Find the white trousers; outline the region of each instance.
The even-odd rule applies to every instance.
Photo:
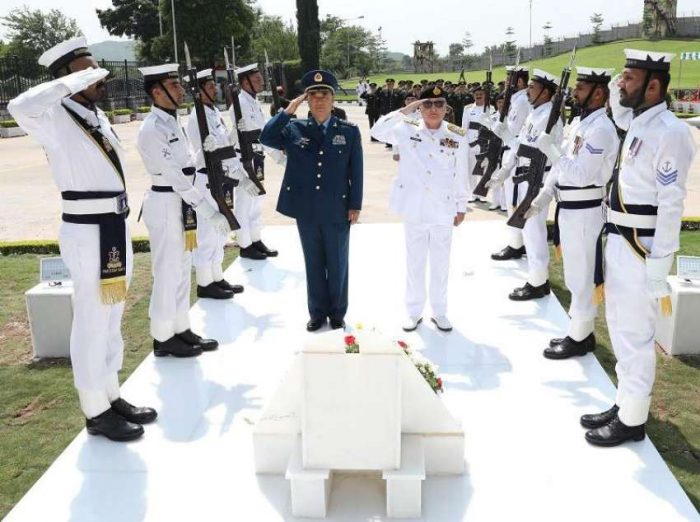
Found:
[[[221,279],[214,276],[222,273],[222,264],[224,256],[224,248],[227,238],[227,234],[220,234],[216,230],[207,220],[199,219],[197,223],[197,248],[192,252],[193,260],[193,264],[196,269],[196,273],[197,285],[206,286]],[[218,206],[211,195],[209,188],[207,188],[208,176],[201,173],[196,173],[195,186],[204,195],[207,202],[215,208]]]
[[[549,248],[547,241],[547,233],[546,222],[548,209],[544,209],[535,216],[527,220],[522,232],[522,241],[526,249],[528,265],[528,276],[527,281],[533,286],[540,286],[548,280]],[[518,184],[518,205],[523,200],[527,192],[528,186],[528,181]],[[516,246],[511,243],[512,247]]]
[[[405,299],[407,312],[410,317],[422,317],[426,299],[426,267],[429,257],[430,263],[430,281],[429,291],[431,308],[434,317],[446,315],[447,309],[447,300],[449,265],[453,226],[404,223],[407,267],[406,272],[406,294]]]
[[[252,196],[243,190],[234,190],[234,213],[240,224],[240,229],[236,233],[238,243],[241,248],[246,248],[256,241],[261,240],[262,216],[262,196]]]
[[[149,316],[151,320],[151,334],[154,339],[162,342],[167,340],[177,333],[183,332],[190,327],[189,317],[192,256],[190,252],[185,251],[184,235],[181,206],[183,200],[175,193],[161,193],[148,191],[143,202],[143,218],[149,232],[150,239],[153,285],[149,310]]]
[[[489,191],[488,198],[490,202],[494,205],[496,205],[502,209],[507,209],[507,205],[505,199],[505,190],[503,186],[494,187]]]
[[[643,262],[620,235],[609,234],[605,250],[606,271],[605,279],[606,317],[611,341],[617,361],[616,372],[618,379],[618,390],[616,402],[620,409],[618,414],[621,421],[628,426],[636,426],[646,422],[648,415],[655,375],[656,357],[654,340],[656,315],[658,307],[657,301],[649,296],[646,286],[646,268]],[[648,238],[640,238],[644,243]]]
[[[571,294],[571,301],[569,312],[571,318],[567,335],[576,341],[581,341],[593,332],[597,308],[593,299],[595,286],[594,280],[596,244],[604,223],[601,207],[586,209],[559,209],[559,224],[565,283]]]
[[[504,184],[504,193],[508,219],[513,215],[515,209],[512,204],[513,200],[514,184],[512,180],[512,176],[515,169],[513,168],[510,175],[506,180]],[[522,230],[505,225],[508,233],[508,245],[513,248],[516,249],[522,248],[524,244]],[[520,191],[519,194],[521,196]]]
[[[122,368],[124,344],[121,332],[121,321],[125,303],[107,305],[102,303],[100,295],[100,246],[98,225],[73,224],[62,222],[59,232],[59,243],[61,255],[69,270],[73,281],[73,317],[70,342],[70,354],[75,386],[78,390],[97,392],[105,392],[112,376]],[[130,282],[133,268],[133,254],[130,234],[127,226],[126,248],[127,270],[127,282]]]

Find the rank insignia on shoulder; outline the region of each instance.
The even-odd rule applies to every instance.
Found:
[[[451,123],[449,123],[448,126],[448,130],[457,134],[461,136],[465,136],[465,130],[461,127]]]

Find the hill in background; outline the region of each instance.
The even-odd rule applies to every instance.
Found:
[[[130,61],[136,61],[136,55],[135,48],[136,42],[132,40],[117,41],[111,40],[88,45],[93,55],[97,60],[117,61],[121,61],[125,60]]]

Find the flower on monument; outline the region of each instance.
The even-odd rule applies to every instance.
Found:
[[[355,337],[351,335],[347,335],[344,339],[345,340],[345,344],[348,345],[356,344],[356,339]]]
[[[357,323],[355,326],[356,329],[358,330],[362,330],[364,329],[364,325],[361,323]]]
[[[346,353],[359,353],[359,345],[355,337],[351,335],[347,335],[344,339],[345,343],[345,349]]]
[[[423,377],[427,383],[436,394],[444,392],[443,383],[441,378],[437,376],[437,367],[433,365],[426,359],[419,354],[415,354],[410,350],[410,346],[403,340],[398,340],[397,343],[415,367]]]

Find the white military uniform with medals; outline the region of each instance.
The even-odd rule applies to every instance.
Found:
[[[479,133],[478,129],[470,129],[469,126],[472,121],[477,122],[483,114],[491,115],[493,111],[491,106],[487,104],[487,110],[484,112],[484,106],[478,106],[474,103],[464,109],[461,125],[467,133],[468,143],[476,143]],[[470,171],[467,175],[467,186],[470,197],[479,199],[478,195],[473,197],[471,193],[482,177],[473,175]],[[476,165],[476,155],[482,152],[481,147],[476,145],[470,148],[470,164],[473,170]]]
[[[633,110],[619,106],[619,92],[614,79],[611,83],[611,105],[616,124],[627,131],[622,151],[618,188],[620,199],[624,205],[648,205],[657,207],[653,236],[637,238],[638,245],[646,254],[646,261],[621,235],[609,233],[605,250],[606,272],[605,280],[606,317],[611,340],[617,360],[616,369],[618,384],[616,401],[619,419],[627,426],[639,426],[647,420],[655,374],[655,324],[660,301],[650,293],[648,286],[650,262],[666,264],[666,275],[670,269],[679,246],[680,229],[688,174],[696,149],[690,129],[670,112],[665,102],[647,109],[632,119]],[[656,61],[662,58],[669,63],[674,55],[629,50],[628,57],[643,58],[648,54]],[[615,222],[617,218],[608,211],[608,222]]]
[[[101,148],[69,114],[66,108],[73,111],[91,127],[97,127],[124,166],[125,162],[124,149],[103,111],[98,108],[94,112],[68,98],[104,78],[108,71],[85,69],[32,88],[8,103],[8,110],[12,116],[44,149],[57,187],[60,192],[124,192],[125,186],[118,172]],[[125,303],[105,304],[100,296],[100,225],[71,223],[63,221],[59,230],[59,244],[62,257],[70,272],[73,283],[73,318],[70,342],[71,365],[83,412],[87,418],[96,417],[111,407],[109,403],[119,398],[118,372],[122,366],[124,344],[120,327]],[[126,251],[113,254],[116,263],[125,263],[127,286],[132,275],[133,255],[130,234],[126,224]],[[42,65],[50,65],[44,58],[49,55],[62,55],[76,47],[85,47],[85,38],[79,38],[62,43],[47,52],[39,59]],[[63,201],[64,212],[68,211],[67,204],[82,203],[78,201]]]
[[[408,316],[415,318],[421,317],[426,299],[425,279],[427,261],[430,256],[430,302],[434,317],[445,316],[447,307],[447,291],[453,222],[456,214],[467,210],[466,174],[471,166],[468,142],[464,130],[454,125],[443,122],[441,127],[435,131],[428,129],[422,119],[418,122],[406,117],[398,110],[381,117],[371,129],[372,136],[380,141],[399,144],[401,152],[398,177],[394,180],[390,195],[390,208],[403,217],[405,229],[407,270],[406,305]]]

